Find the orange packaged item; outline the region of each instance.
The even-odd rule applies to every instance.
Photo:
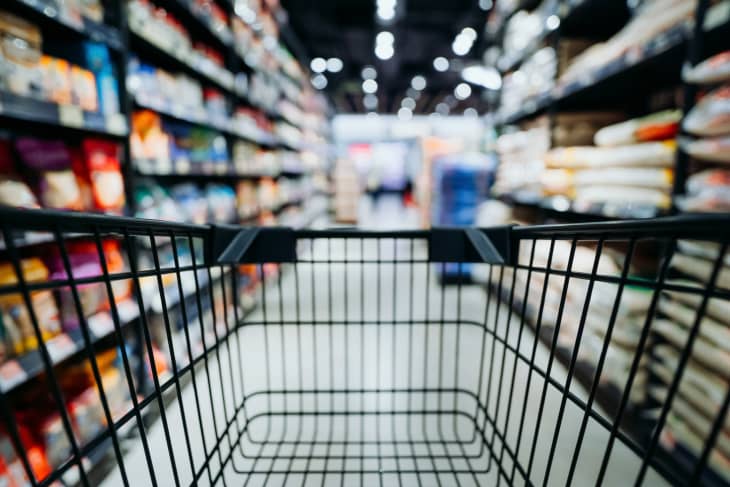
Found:
[[[15,293],[0,296],[0,310],[3,314],[3,322],[6,332],[9,336],[15,353],[19,354],[36,349],[38,345],[29,310],[21,294]],[[41,332],[42,338],[47,340],[60,333],[61,329],[58,309],[51,290],[40,290],[31,293],[31,305]],[[47,281],[49,276],[48,270],[40,259],[35,257],[21,260],[21,267],[24,279],[27,283]],[[0,286],[9,286],[17,284],[18,280],[13,267],[11,263],[0,263]]]
[[[42,74],[44,96],[48,100],[60,104],[72,104],[72,87],[69,61],[45,55],[40,58],[40,66]]]
[[[125,204],[124,182],[119,161],[119,147],[116,143],[97,139],[87,139],[82,142],[82,147],[92,189],[93,200],[96,209],[107,212],[121,213]]]
[[[656,141],[660,141],[672,139],[677,135],[679,128],[679,122],[677,121],[664,123],[660,122],[647,124],[637,128],[634,134],[636,140],[641,142]]]
[[[98,104],[96,78],[92,72],[75,65],[72,65],[70,73],[71,77],[72,95],[73,104],[80,106],[84,110],[94,112],[98,111]]]

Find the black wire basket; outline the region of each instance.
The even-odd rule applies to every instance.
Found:
[[[728,336],[730,277],[726,252],[730,220],[725,217],[680,217],[637,222],[392,232],[322,231],[190,225],[105,216],[2,209],[3,259],[14,271],[0,288],[0,304],[6,329],[16,328],[0,370],[1,472],[19,484],[144,485],[623,485],[631,484],[728,485],[729,388]],[[42,408],[55,426],[53,440],[37,438],[29,411]],[[79,274],[74,255],[80,247],[93,254],[99,272]],[[61,325],[50,324],[40,299],[50,291],[61,309]],[[31,270],[30,259],[51,257],[61,269],[46,278]],[[88,377],[93,393],[78,407],[78,388],[67,377]],[[101,352],[116,349],[117,381],[110,380]],[[437,277],[448,266],[457,270],[453,285],[440,285]],[[105,302],[90,310],[91,289],[102,292]],[[97,414],[96,428],[88,428],[89,410]],[[110,240],[122,261],[109,259]]]

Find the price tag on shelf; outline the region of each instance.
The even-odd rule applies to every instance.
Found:
[[[23,382],[27,379],[27,374],[17,360],[10,360],[2,365],[0,368],[0,388],[4,391],[8,391],[17,385]]]
[[[124,135],[128,132],[127,125],[125,117],[121,114],[117,113],[117,114],[108,115],[105,120],[106,124],[106,129],[109,133],[120,135]]]
[[[84,126],[84,121],[83,112],[81,108],[77,106],[71,105],[59,105],[59,115],[60,121],[62,125],[70,127],[79,128]]]
[[[100,312],[88,318],[87,322],[90,330],[98,339],[111,333],[114,328],[113,321],[110,314],[107,312]]]
[[[47,341],[46,346],[52,362],[56,363],[66,358],[76,351],[76,345],[67,334],[62,334]]]

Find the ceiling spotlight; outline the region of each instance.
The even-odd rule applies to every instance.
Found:
[[[361,74],[362,78],[365,79],[373,79],[377,78],[377,72],[375,68],[371,66],[367,66],[362,69]]]
[[[493,66],[471,65],[473,66],[468,66],[462,70],[462,78],[466,81],[473,84],[478,85],[490,90],[499,90],[502,85],[502,81],[500,73]]]
[[[369,110],[374,110],[377,108],[378,104],[378,99],[376,95],[370,94],[368,94],[364,96],[363,101],[364,106]]]
[[[440,103],[435,106],[435,111],[441,115],[448,115],[450,111],[450,109],[449,105],[443,102]]]
[[[372,94],[376,92],[378,87],[378,85],[376,81],[372,79],[368,79],[363,81],[362,85],[362,89],[364,93]]]
[[[473,42],[465,36],[460,35],[456,37],[456,38],[452,44],[452,50],[455,54],[459,56],[463,56],[467,54],[470,50],[472,46]]]
[[[465,117],[476,118],[478,117],[478,111],[474,108],[470,107],[470,108],[465,109],[464,114]]]
[[[394,43],[394,36],[391,32],[387,31],[383,31],[379,33],[378,33],[376,37],[376,44],[381,45],[379,44],[388,45],[393,45]]]
[[[318,90],[322,90],[327,87],[328,82],[327,78],[324,75],[320,74],[316,74],[311,80],[312,85]]]
[[[464,100],[470,97],[472,93],[471,87],[466,83],[461,83],[454,89],[454,96],[459,100]]]
[[[329,72],[336,73],[340,72],[344,66],[342,60],[336,57],[333,57],[328,59],[326,63],[326,67]]]
[[[317,58],[312,59],[310,63],[310,69],[315,73],[323,73],[327,68],[327,62],[324,58],[320,57],[315,57]]]
[[[402,108],[403,107],[407,108],[410,110],[414,110],[416,106],[416,102],[413,98],[407,97],[401,101]]]
[[[449,60],[444,57],[438,57],[433,60],[433,65],[436,70],[440,72],[444,72],[448,70],[449,68]]]
[[[554,14],[549,16],[546,20],[546,27],[551,31],[553,31],[557,29],[560,25],[560,18],[556,15]]]
[[[423,76],[419,75],[417,75],[412,78],[411,83],[411,87],[415,90],[420,91],[426,88],[426,80]]]
[[[475,41],[477,37],[477,33],[473,28],[469,27],[465,27],[461,32],[461,35],[470,40],[473,42]]]
[[[493,6],[493,0],[479,0],[479,8],[485,11],[486,11],[490,10]]]
[[[392,44],[377,44],[375,48],[375,54],[379,59],[383,60],[387,60],[393,57],[394,53],[394,49]]]
[[[411,110],[405,107],[403,107],[398,110],[398,117],[400,120],[407,121],[411,119],[412,119],[413,114]]]
[[[395,16],[395,9],[393,8],[378,8],[377,13],[378,17],[385,21],[389,21],[393,19]]]

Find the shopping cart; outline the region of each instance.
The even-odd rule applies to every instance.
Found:
[[[24,351],[7,350],[0,374],[2,429],[0,474],[35,485],[102,483],[100,468],[108,485],[535,485],[640,484],[725,485],[728,481],[728,414],[727,309],[730,290],[727,249],[730,221],[727,217],[670,218],[638,222],[393,232],[321,231],[192,225],[103,216],[1,209],[2,260],[11,264],[14,277],[4,279],[0,293],[5,328],[27,333]],[[93,398],[74,408],[66,378],[74,364],[92,378]],[[473,274],[450,286],[439,286],[436,275],[444,264],[473,264]],[[60,332],[51,329],[41,295],[52,290],[64,316]],[[47,279],[29,270],[31,257],[57,258],[62,272]],[[93,252],[99,272],[79,274],[75,251]],[[107,321],[87,309],[95,286],[104,293]],[[119,374],[108,374],[98,356],[103,349],[117,349]],[[31,408],[46,410],[46,436],[38,439],[39,417]],[[108,241],[116,242],[124,264],[110,260]],[[29,404],[30,390],[44,390],[43,399]],[[102,418],[90,434],[89,417]]]

